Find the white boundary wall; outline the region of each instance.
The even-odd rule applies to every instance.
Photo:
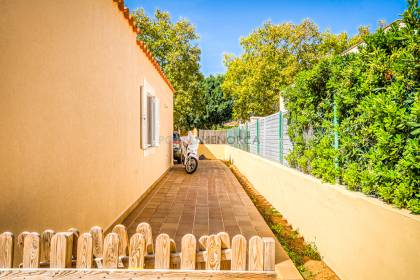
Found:
[[[244,174],[258,191],[268,199],[273,206],[282,213],[292,226],[302,234],[307,242],[314,242],[325,261],[337,274],[342,279],[356,280],[363,279],[401,279],[408,280],[420,279],[420,216],[411,214],[406,210],[399,209],[358,192],[349,191],[342,186],[326,184],[315,178],[275,162],[224,144],[224,154],[221,150],[221,145],[206,145],[208,151],[217,150],[217,154],[223,159],[230,160]]]

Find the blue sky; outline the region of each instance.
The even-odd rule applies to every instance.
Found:
[[[401,13],[406,9],[406,0],[358,0],[348,1],[330,0],[326,1],[294,0],[249,1],[227,0],[223,1],[217,0],[175,0],[171,1],[157,0],[125,0],[126,5],[132,10],[142,6],[148,15],[152,15],[157,8],[170,12],[173,20],[185,18],[195,25],[196,29],[200,36],[198,43],[202,50],[201,64],[202,70],[205,75],[220,73],[225,71],[223,64],[223,53],[241,54],[241,48],[239,42],[240,37],[246,36],[269,19],[274,23],[290,22],[299,23],[306,18],[310,18],[323,30],[329,29],[336,34],[345,31],[352,35],[356,33],[359,26],[364,25],[370,25],[372,30],[376,29],[378,21],[383,19],[388,23],[398,18]]]

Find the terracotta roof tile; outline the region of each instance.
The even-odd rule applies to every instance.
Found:
[[[172,91],[174,93],[175,91],[170,82],[157,62],[154,58],[152,54],[143,41],[137,39],[137,44],[140,48],[146,55],[154,67],[158,72]],[[129,25],[135,33],[140,34],[141,30],[136,26],[134,18],[130,15],[129,9],[124,5],[124,0],[113,0],[113,2],[116,2],[119,9],[127,20],[129,24]]]

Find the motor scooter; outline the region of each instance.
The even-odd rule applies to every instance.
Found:
[[[198,167],[198,163],[199,159],[198,154],[198,150],[199,140],[194,137],[193,136],[191,132],[190,133],[189,131],[188,136],[185,136],[181,137],[181,159],[187,173],[190,174],[194,173]]]

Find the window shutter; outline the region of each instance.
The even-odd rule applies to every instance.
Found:
[[[156,97],[154,97],[153,100],[153,132],[152,145],[155,146],[159,146],[160,130],[160,106],[159,99]]]
[[[145,87],[146,86],[141,86],[140,89],[141,117],[141,145],[142,149],[146,149],[148,146],[148,122],[147,115],[148,117],[147,106],[147,101],[148,103],[147,97],[147,93]]]

